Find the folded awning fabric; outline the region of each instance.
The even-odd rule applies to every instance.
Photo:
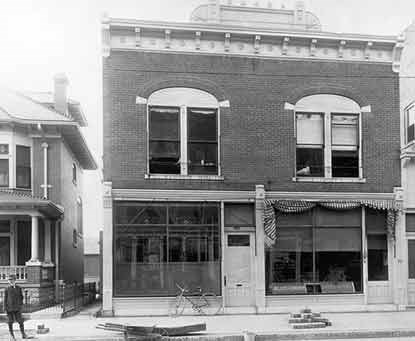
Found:
[[[265,200],[264,213],[265,246],[270,247],[276,242],[278,231],[278,217],[280,213],[298,213],[306,211],[318,206],[334,210],[351,210],[363,206],[379,210],[387,210],[387,231],[391,238],[395,238],[395,230],[396,214],[401,208],[397,201],[389,199],[382,200],[376,199],[359,199],[355,200],[330,200],[320,201],[298,200]]]

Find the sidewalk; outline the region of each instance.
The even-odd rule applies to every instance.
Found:
[[[361,338],[370,337],[374,338],[415,336],[415,311],[406,311],[402,312],[379,312],[357,313],[328,313],[322,315],[332,321],[332,326],[320,329],[302,330],[293,330],[288,323],[288,314],[250,315],[195,316],[184,316],[176,318],[166,317],[135,317],[95,318],[90,315],[78,315],[64,319],[36,320],[29,320],[24,324],[32,336],[38,324],[43,324],[51,330],[48,334],[36,336],[40,340],[48,341],[57,340],[108,340],[120,341],[124,340],[121,333],[95,329],[98,323],[111,322],[125,324],[152,326],[156,325],[167,326],[200,323],[206,322],[207,332],[197,337],[180,337],[174,339],[179,341],[190,340],[199,341],[212,340],[234,341],[255,340],[246,336],[246,331],[256,334],[255,341],[293,340],[349,338]],[[7,325],[3,323],[0,327],[0,340],[7,339]],[[16,329],[16,337],[21,335]]]

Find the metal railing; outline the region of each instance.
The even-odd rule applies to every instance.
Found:
[[[41,302],[36,294],[36,298],[30,291],[26,289],[23,289],[23,301],[22,312],[27,313],[33,312],[36,311],[54,306],[56,304],[54,299],[49,300]],[[4,289],[3,289],[1,290],[0,291],[0,313],[4,313]]]
[[[16,276],[16,280],[19,281],[26,281],[27,279],[27,267],[25,266],[0,266],[0,281],[7,281],[9,275],[12,274]]]
[[[93,303],[96,299],[97,292],[96,287],[96,283],[86,283],[82,284],[74,283],[69,284],[61,284],[60,290],[61,296],[62,315],[64,316],[71,312],[79,311],[83,306]]]

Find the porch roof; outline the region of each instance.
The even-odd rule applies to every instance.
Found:
[[[63,207],[56,204],[49,200],[31,195],[31,193],[27,193],[22,191],[10,190],[5,189],[0,191],[0,210],[9,210],[11,215],[16,210],[22,210],[33,209],[38,211],[46,217],[51,218],[59,218],[63,215],[64,211]]]

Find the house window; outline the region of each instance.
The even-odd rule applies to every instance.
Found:
[[[9,160],[7,159],[0,159],[0,187],[8,187],[9,185]]]
[[[79,198],[77,201],[77,232],[80,234],[84,233],[83,232],[83,208],[81,199]]]
[[[156,91],[148,98],[148,125],[149,133],[148,169],[150,174],[210,175],[219,175],[219,152],[218,101],[210,94],[200,90],[188,88],[169,88]]]
[[[359,175],[358,140],[358,115],[331,114],[332,157],[332,177],[358,177]]]
[[[0,144],[0,154],[3,155],[8,155],[9,153],[9,145],[7,144]]]
[[[415,104],[411,104],[405,111],[405,117],[406,139],[406,143],[409,143],[415,140]]]
[[[30,147],[18,145],[16,145],[16,188],[31,188],[31,164]]]
[[[360,108],[357,103],[345,97],[334,95],[321,95],[306,96],[295,105],[296,133],[296,176],[303,177],[350,178],[357,178],[361,176],[360,153],[359,145],[360,135],[359,121],[360,117]]]
[[[296,116],[297,142],[296,154],[297,166],[297,176],[324,176],[324,118],[323,114],[305,113],[297,113]]]
[[[72,181],[75,185],[77,182],[77,168],[75,163],[73,163],[72,166]]]

